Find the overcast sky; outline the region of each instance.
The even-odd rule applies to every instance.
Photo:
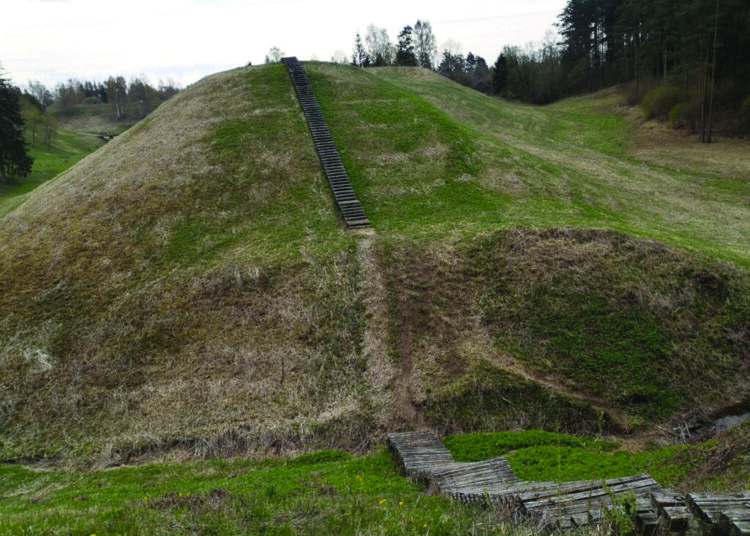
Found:
[[[495,2],[466,0],[448,2],[388,0],[353,2],[334,0],[2,0],[3,14],[0,24],[0,64],[15,84],[24,85],[30,80],[38,80],[50,86],[68,78],[104,80],[108,75],[122,74],[128,77],[146,75],[153,83],[170,78],[185,86],[209,74],[247,64],[260,64],[271,46],[279,46],[287,55],[327,61],[340,49],[350,57],[357,30],[364,36],[369,23],[386,28],[393,42],[404,25],[413,25],[418,19],[431,21],[440,50],[445,41],[451,39],[460,43],[464,54],[470,51],[484,57],[491,65],[504,45],[524,45],[530,41],[541,41],[565,5],[566,0],[500,0]]]

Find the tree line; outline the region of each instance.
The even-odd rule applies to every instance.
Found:
[[[400,32],[395,43],[391,41],[386,29],[370,24],[367,29],[364,39],[358,31],[355,38],[351,64],[362,67],[403,66],[418,66],[436,71],[457,82],[486,93],[491,92],[491,71],[485,59],[470,52],[465,57],[461,52],[460,44],[451,40],[447,41],[441,53],[438,53],[437,41],[430,22],[425,20],[417,20],[414,25],[406,25]]]
[[[27,138],[32,148],[42,141],[49,151],[57,130],[57,113],[51,113],[51,107],[63,114],[74,106],[79,105],[105,104],[111,107],[113,119],[143,118],[180,90],[179,86],[171,80],[160,81],[156,87],[152,86],[146,78],[136,77],[128,81],[122,76],[110,76],[104,81],[70,79],[50,89],[39,81],[29,81],[25,90],[14,85],[3,76],[0,66],[0,182],[6,183],[10,177],[24,177],[30,172],[33,160],[27,153]]]
[[[0,66],[0,183],[6,183],[10,177],[25,176],[30,172],[33,160],[27,153],[23,132],[23,121],[20,104],[21,96],[21,91],[2,76],[2,70]]]
[[[75,105],[86,104],[111,104],[117,121],[123,119],[130,113],[137,113],[139,118],[143,118],[160,104],[175,95],[181,89],[173,80],[160,81],[156,87],[152,86],[145,77],[136,77],[127,82],[124,76],[110,76],[104,81],[71,79],[56,86],[53,92],[37,81],[29,81],[29,93],[46,107],[54,102],[58,103],[63,110]]]
[[[557,32],[548,31],[540,43],[524,46],[505,46],[491,66],[480,56],[469,53],[463,56],[457,43],[449,40],[439,56],[430,22],[420,20],[403,28],[394,44],[385,29],[370,24],[364,37],[356,33],[351,63],[362,67],[395,65],[418,66],[434,70],[455,81],[483,92],[537,104],[547,104],[568,96],[594,91],[617,84],[626,85],[628,104],[641,104],[646,117],[664,117],[676,127],[685,127],[700,133],[703,141],[711,141],[715,124],[721,124],[725,132],[732,134],[750,130],[750,32],[750,2],[742,0],[569,0],[556,23]]]

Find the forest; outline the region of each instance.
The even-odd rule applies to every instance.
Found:
[[[742,0],[569,0],[558,21],[559,42],[545,44],[537,51],[506,46],[494,65],[494,92],[540,104],[548,103],[563,97],[594,91],[617,84],[626,84],[628,104],[641,104],[646,118],[659,117],[667,119],[676,127],[684,127],[700,133],[703,141],[711,141],[714,125],[719,125],[726,134],[734,134],[750,130],[750,29],[750,2]]]

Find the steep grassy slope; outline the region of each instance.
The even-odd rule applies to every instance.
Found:
[[[295,433],[306,434],[305,423],[333,421],[356,410],[368,385],[361,377],[366,371],[358,351],[362,330],[354,239],[340,230],[285,69],[280,66],[218,75],[169,102],[155,114],[55,180],[40,187],[27,202],[4,219],[0,251],[2,358],[3,457],[110,454],[178,441],[192,446],[194,441],[242,426],[249,436],[294,423]]]
[[[622,120],[573,108],[539,110],[497,102],[420,70],[365,71],[343,66],[308,64],[308,72],[364,206],[374,225],[374,233],[348,233],[341,226],[284,66],[252,67],[216,75],[179,94],[142,122],[31,195],[28,201],[2,219],[0,242],[0,459],[58,458],[115,463],[171,448],[192,455],[280,452],[322,447],[365,448],[388,430],[427,425],[453,432],[533,427],[574,432],[621,430],[691,412],[693,421],[747,400],[750,293],[747,204],[740,179],[706,180],[702,190],[687,186],[695,177],[640,163],[619,145],[628,139]],[[590,231],[569,226],[609,227],[658,238],[670,246],[609,230]],[[486,118],[518,119],[507,135]],[[579,135],[571,140],[564,130],[578,124]],[[649,198],[640,171],[653,182]]]

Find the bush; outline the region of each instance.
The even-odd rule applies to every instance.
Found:
[[[674,87],[666,85],[662,85],[648,92],[641,103],[641,107],[643,110],[645,119],[649,120],[653,118],[667,118],[670,113],[680,102],[681,98],[681,94],[680,90]]]
[[[625,101],[628,106],[634,106],[640,104],[647,93],[653,89],[659,86],[659,81],[652,77],[643,77],[637,85],[635,81],[632,81],[626,85],[624,89]]]
[[[669,119],[670,123],[673,128],[682,128],[684,125],[681,120],[683,112],[683,104],[681,103],[675,106],[669,113]]]
[[[740,110],[740,115],[741,129],[745,132],[750,132],[750,95],[742,102]]]
[[[692,133],[696,133],[700,115],[700,102],[697,98],[693,98],[687,103],[683,103],[680,109],[680,122],[684,127],[688,127]]]
[[[696,126],[699,120],[700,114],[700,102],[694,99],[689,102],[683,102],[676,105],[669,113],[669,120],[672,127],[677,129],[682,128],[689,128],[692,133],[696,132]]]

